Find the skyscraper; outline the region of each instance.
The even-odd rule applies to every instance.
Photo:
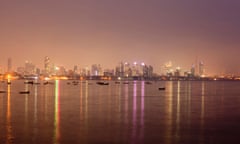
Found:
[[[29,61],[25,61],[25,74],[29,75],[30,74],[35,74],[35,65],[33,64]]]
[[[195,76],[195,65],[193,64],[191,68],[191,76]]]
[[[10,72],[12,71],[12,59],[10,58],[8,58],[8,62],[7,66],[8,64],[7,71]]]
[[[204,65],[203,61],[200,61],[199,64],[199,75],[202,76],[204,75]]]
[[[47,55],[44,60],[44,70],[45,74],[50,74],[50,59]]]

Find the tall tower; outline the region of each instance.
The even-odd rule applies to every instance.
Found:
[[[195,71],[195,65],[193,64],[191,68],[191,76],[196,76],[195,73],[196,69]]]
[[[12,71],[12,59],[10,58],[8,58],[8,64],[7,62],[8,68],[7,66],[7,71],[10,72]]]
[[[49,74],[50,72],[50,59],[47,55],[44,60],[44,70],[46,74]]]
[[[204,75],[204,64],[201,60],[199,63],[199,75],[202,76]]]

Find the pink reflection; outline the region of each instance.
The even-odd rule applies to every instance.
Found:
[[[141,123],[142,127],[144,123],[144,103],[145,89],[145,83],[146,82],[142,81],[141,86]]]
[[[140,136],[141,140],[143,140],[144,134],[144,103],[145,89],[145,83],[143,80],[141,83],[141,123]]]

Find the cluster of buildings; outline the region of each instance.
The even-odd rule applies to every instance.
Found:
[[[172,64],[171,60],[170,62],[165,63],[164,68],[165,74],[163,74],[170,78],[174,78],[178,79],[180,78],[184,79],[188,78],[188,79],[205,78],[206,76],[205,69],[203,61],[196,62],[196,63],[191,66],[190,70],[184,71],[179,67],[177,67],[174,69],[172,65]]]
[[[50,58],[46,56],[43,62],[43,69],[38,68],[33,63],[29,61],[25,61],[25,65],[21,67],[17,67],[16,70],[13,70],[12,65],[12,60],[10,57],[7,62],[7,71],[3,72],[0,67],[0,74],[9,73],[13,73],[21,77],[33,76],[54,77],[54,76],[65,77],[76,79],[81,78],[91,78],[89,79],[95,78],[104,77],[128,79],[151,79],[174,80],[186,80],[200,78],[205,78],[205,73],[204,62],[200,61],[196,63],[191,66],[190,70],[184,71],[179,67],[173,68],[172,62],[165,63],[162,70],[162,74],[158,74],[154,73],[154,69],[153,66],[145,64],[144,62],[135,62],[131,63],[127,62],[119,62],[115,68],[111,69],[103,69],[100,64],[94,64],[90,67],[80,68],[76,65],[71,69],[67,69],[63,66],[58,66],[51,62]]]

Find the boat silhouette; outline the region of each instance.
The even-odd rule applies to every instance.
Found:
[[[99,85],[109,85],[109,83],[107,82],[95,82]]]
[[[157,89],[161,90],[165,90],[167,88],[163,87],[161,87]]]
[[[19,94],[30,94],[30,91],[20,91]]]
[[[0,90],[0,93],[6,93],[6,91],[2,90]]]

